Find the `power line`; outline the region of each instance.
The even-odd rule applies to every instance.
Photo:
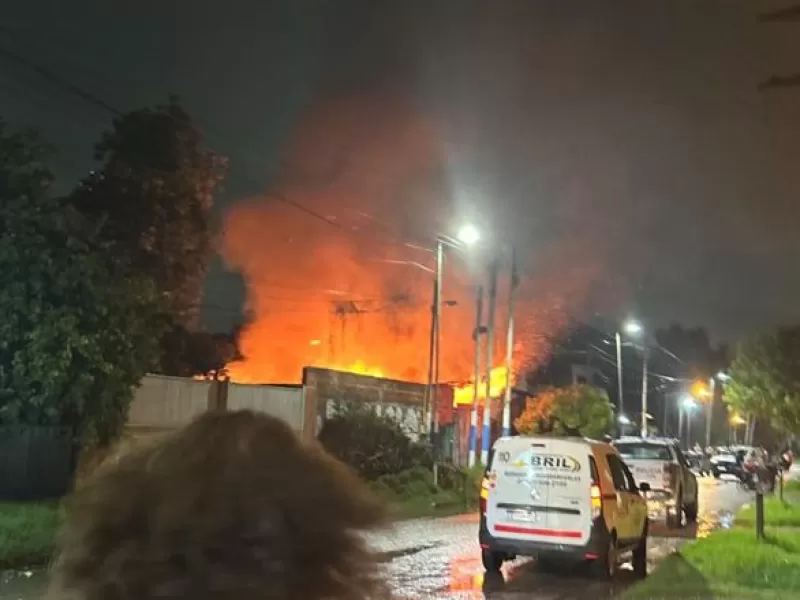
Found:
[[[101,98],[51,71],[50,69],[0,45],[0,55],[13,62],[25,68],[30,70],[57,87],[70,93],[95,107],[118,117],[124,117],[123,112]],[[277,192],[267,192],[263,196],[270,197],[330,226],[348,234],[361,233],[364,231],[349,229],[341,223]],[[240,171],[240,176],[253,185],[261,187],[260,183],[255,181],[246,173]],[[415,247],[411,242],[393,237],[392,243]],[[389,228],[372,217],[373,222],[380,224],[389,232]],[[204,129],[213,132],[207,125]],[[373,241],[378,239],[371,235]],[[390,232],[392,236],[395,236],[394,232]]]
[[[91,104],[118,117],[122,117],[123,113],[101,99],[86,91],[54,73],[48,69],[26,58],[15,53],[0,45],[0,55],[36,73],[43,78],[55,85],[65,90]]]

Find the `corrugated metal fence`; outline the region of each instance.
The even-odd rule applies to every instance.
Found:
[[[302,386],[287,386],[236,384],[225,381],[212,381],[154,375],[147,375],[136,392],[130,410],[126,427],[134,431],[149,430],[166,430],[180,427],[208,410],[238,410],[247,409],[271,415],[283,420],[302,436],[304,419],[304,396]]]

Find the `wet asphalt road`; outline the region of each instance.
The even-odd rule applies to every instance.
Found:
[[[424,519],[401,522],[392,530],[373,537],[371,541],[376,548],[385,553],[387,576],[396,597],[401,599],[434,598],[490,598],[496,600],[516,600],[520,599],[556,600],[591,598],[612,598],[634,580],[630,565],[625,565],[613,583],[594,581],[580,569],[555,573],[540,572],[532,559],[521,559],[504,566],[502,578],[484,579],[477,539],[478,515],[463,515],[444,519]],[[751,498],[732,481],[720,481],[700,478],[700,515],[696,526],[670,531],[661,523],[652,523],[648,552],[650,568],[689,540],[706,535],[719,526],[729,526],[733,512]]]
[[[400,522],[392,530],[370,536],[372,544],[385,556],[386,575],[397,599],[442,598],[490,598],[494,600],[561,600],[591,598],[598,600],[612,597],[634,580],[629,568],[622,571],[613,583],[594,582],[587,574],[579,572],[543,573],[537,570],[535,560],[521,559],[504,566],[502,579],[492,581],[484,581],[477,540],[478,515],[463,515],[444,519],[422,519]],[[750,499],[749,495],[739,490],[735,482],[719,482],[712,479],[700,479],[700,512],[698,526],[670,533],[662,524],[652,524],[648,556],[651,567],[692,538],[705,536],[717,527],[729,525],[734,511]],[[46,577],[43,572],[8,571],[0,573],[0,600],[41,600]]]

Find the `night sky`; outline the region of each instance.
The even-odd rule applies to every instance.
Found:
[[[425,1],[373,2],[285,0],[91,2],[30,0],[5,4],[0,14],[0,45],[44,65],[122,111],[160,102],[175,92],[202,125],[214,150],[231,157],[231,172],[218,210],[276,187],[290,168],[295,178],[306,171],[285,164],[286,150],[310,115],[345,98],[384,108],[399,98],[437,132],[442,161],[433,167],[448,183],[451,214],[481,214],[497,236],[515,240],[533,273],[554,243],[568,241],[603,257],[603,274],[591,285],[613,289],[614,305],[603,309],[606,320],[633,314],[656,326],[670,321],[707,326],[719,338],[730,339],[771,325],[800,320],[800,239],[796,209],[800,192],[800,91],[759,93],[757,85],[771,74],[800,69],[800,25],[758,23],[757,14],[782,3],[753,0],[586,1]],[[37,126],[60,151],[55,163],[61,189],[69,188],[91,165],[91,148],[111,116],[0,57],[0,115],[14,124]],[[241,284],[217,265],[209,281],[206,312],[210,328],[226,328],[236,319],[243,292]],[[343,142],[335,151],[353,170],[359,149]],[[395,211],[375,215],[392,224],[405,208],[401,199]],[[336,218],[336,205],[324,211]],[[392,120],[390,108],[380,118]]]

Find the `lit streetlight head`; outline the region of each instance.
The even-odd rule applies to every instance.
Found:
[[[458,230],[457,238],[460,242],[466,245],[472,245],[479,241],[481,236],[479,231],[473,224],[465,224]]]
[[[635,321],[628,321],[624,324],[623,328],[625,332],[630,335],[638,335],[643,332],[643,328],[641,324]]]
[[[693,410],[696,406],[696,401],[692,396],[688,395],[683,398],[682,403],[684,409],[689,410]]]
[[[621,413],[618,417],[618,422],[622,425],[627,425],[631,424],[631,420],[625,415]]]

